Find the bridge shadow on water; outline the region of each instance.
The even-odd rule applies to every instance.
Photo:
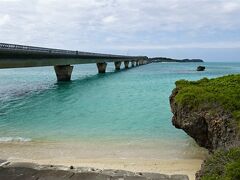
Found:
[[[18,104],[23,104],[21,103],[24,99],[24,104],[31,101],[41,102],[44,98],[47,101],[48,98],[51,97],[58,101],[67,100],[67,98],[72,98],[73,100],[75,96],[84,96],[89,91],[96,91],[97,94],[99,89],[99,88],[103,88],[103,86],[110,86],[110,84],[115,82],[119,79],[118,77],[123,75],[123,73],[131,72],[133,70],[138,68],[130,68],[128,69],[124,69],[107,72],[103,74],[82,75],[76,79],[66,82],[59,82],[55,81],[55,83],[50,83],[54,81],[50,81],[46,86],[42,87],[42,85],[38,85],[40,87],[33,90],[29,89],[28,90],[25,88],[20,90],[14,91],[9,94],[9,98],[5,101],[0,99],[0,103],[2,106],[5,104],[12,106],[14,106]],[[2,110],[6,108],[1,108]]]
[[[88,83],[94,83],[96,81],[100,81],[99,84],[103,79],[104,81],[111,78],[115,78],[117,76],[121,75],[121,74],[126,72],[132,69],[133,68],[128,68],[130,69],[126,69],[116,70],[111,72],[107,72],[103,74],[100,74],[86,75],[78,79],[75,79],[70,81],[62,82],[57,82],[54,84],[56,87],[56,89],[65,89],[65,90],[69,88],[73,88],[80,85],[84,85]]]
[[[84,94],[90,91],[96,91],[96,93],[99,93],[99,89],[105,87],[103,88],[107,88],[113,85],[110,83],[113,83],[117,81],[123,74],[133,70],[133,68],[128,68],[130,69],[124,69],[107,72],[104,74],[100,74],[84,75],[78,79],[76,79],[66,82],[58,82],[54,83],[52,88],[46,89],[41,92],[34,95],[33,94],[33,98],[40,95],[44,98],[48,97],[49,95],[55,97],[60,100],[58,101],[63,100],[69,98],[74,98],[74,96],[83,96],[87,94]]]
[[[49,97],[54,97],[54,101],[61,103],[65,101],[67,102],[71,101],[73,104],[77,101],[79,101],[75,98],[78,98],[86,96],[91,96],[88,98],[92,98],[92,96],[103,96],[101,97],[107,96],[113,92],[113,91],[117,93],[118,93],[118,89],[115,89],[118,85],[120,89],[124,87],[119,86],[119,83],[130,78],[129,74],[133,68],[132,69],[128,68],[130,69],[124,69],[116,71],[108,72],[104,74],[96,74],[80,76],[79,79],[75,79],[71,81],[67,82],[56,82],[53,86],[53,88],[47,89],[42,92],[40,96],[44,99],[46,99]],[[39,98],[37,94],[36,96],[32,98]]]

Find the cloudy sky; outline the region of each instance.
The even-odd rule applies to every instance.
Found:
[[[209,61],[240,61],[240,0],[0,0],[0,42],[12,43],[68,49],[86,51],[133,55],[166,56],[176,58],[202,58]]]

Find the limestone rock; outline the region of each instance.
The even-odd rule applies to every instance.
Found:
[[[197,69],[197,71],[205,71],[206,67],[204,66],[198,66]]]
[[[239,143],[236,126],[234,126],[230,123],[234,121],[231,113],[227,112],[222,108],[217,105],[213,108],[216,113],[210,113],[209,110],[193,110],[186,106],[181,106],[175,102],[175,98],[178,93],[178,88],[174,89],[170,98],[171,109],[173,113],[172,123],[177,129],[182,129],[198,143],[202,147],[206,147],[210,152],[219,148],[226,149],[235,145]]]
[[[119,170],[101,170],[95,169],[95,171],[89,171],[89,168],[81,168],[77,167],[73,169],[69,168],[70,167],[47,165],[43,166],[31,163],[10,163],[0,167],[0,179],[7,180],[37,180],[35,179],[42,180],[189,180],[186,175],[174,175],[170,176],[156,173],[136,173],[127,171]]]

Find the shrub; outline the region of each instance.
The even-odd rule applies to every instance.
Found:
[[[202,178],[202,180],[239,180],[240,178],[240,149],[238,146],[237,148],[233,148],[227,151],[218,151],[213,154],[205,163],[203,167],[202,172],[204,175]]]

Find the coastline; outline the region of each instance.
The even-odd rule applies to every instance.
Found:
[[[240,111],[239,94],[240,74],[228,75],[211,79],[206,78],[196,81],[181,80],[176,82],[176,87],[172,92],[170,99],[171,108],[174,115],[172,119],[172,122],[175,127],[183,130],[196,141],[198,145],[205,148],[210,152],[210,156],[203,163],[200,171],[196,173],[196,180],[221,179],[239,179],[240,175],[240,144],[239,129]]]
[[[57,120],[53,121],[45,121],[46,124],[56,122],[56,128],[48,129],[34,128],[37,124],[29,126],[27,124],[22,133],[16,134],[5,133],[2,130],[2,140],[0,140],[0,159],[5,159],[16,162],[33,162],[39,164],[48,164],[82,167],[90,167],[104,169],[119,169],[137,172],[149,172],[169,174],[187,174],[191,179],[195,179],[195,173],[200,169],[203,159],[206,159],[201,152],[194,151],[201,148],[192,146],[195,142],[185,134],[178,133],[174,134],[176,131],[171,131],[175,127],[169,126],[170,114],[164,114],[170,110],[165,109],[165,94],[168,94],[169,89],[163,89],[162,94],[158,94],[148,95],[147,103],[151,99],[152,105],[156,105],[145,113],[142,119],[137,119],[141,116],[137,116],[131,119],[123,118],[129,121],[122,121],[125,123],[136,118],[138,121],[133,121],[128,127],[135,127],[139,125],[144,125],[139,129],[147,130],[147,124],[154,136],[142,136],[134,137],[124,136],[130,130],[125,127],[126,131],[120,131],[119,135],[123,136],[109,136],[104,139],[98,135],[91,137],[89,132],[88,136],[83,136],[84,133],[75,135],[75,139],[71,136],[75,131],[71,128],[65,130],[70,133],[61,136],[61,131],[57,132],[60,136],[56,138],[56,141],[60,140],[63,143],[48,142],[51,140],[55,141],[56,136],[52,136],[45,142],[48,136],[47,132],[51,132],[59,127],[65,127],[61,122],[68,122],[69,127],[73,127],[77,124],[84,125],[83,122],[74,123],[69,119],[62,121]],[[176,64],[182,68],[179,72],[183,78],[187,79],[189,75],[194,76],[189,79],[193,79],[205,75],[208,71],[199,74],[192,70],[190,71],[184,69],[182,65]],[[15,122],[5,127],[13,127],[20,122],[18,119],[25,119],[17,113]],[[157,87],[164,87],[176,77],[171,75],[170,80],[164,81]],[[173,65],[161,65],[163,68],[161,72],[166,73]],[[147,117],[148,112],[159,112],[151,115],[155,116],[156,122]],[[155,102],[153,98],[159,95],[159,99]],[[40,99],[35,99],[34,102],[41,102]],[[4,138],[3,136],[14,136],[11,138]],[[95,122],[106,122],[101,119]],[[115,113],[107,112],[108,116]],[[108,123],[111,127],[116,124]],[[136,116],[142,112],[137,111]],[[82,132],[81,128],[75,128]],[[71,138],[71,143],[64,143],[69,141]],[[86,127],[87,131],[92,128]],[[54,90],[51,94],[57,93]],[[41,100],[48,98],[45,96]],[[30,115],[25,117],[30,119]],[[35,120],[30,122],[40,122]],[[36,131],[36,136],[31,136],[33,135]],[[46,120],[53,118],[47,117]],[[8,119],[13,118],[10,115]],[[209,70],[211,74],[214,72]],[[82,142],[84,141],[92,141],[90,142]],[[77,85],[75,88],[79,88]],[[120,120],[115,122],[121,122]],[[167,128],[161,128],[167,126]],[[37,113],[36,115],[41,116]]]
[[[25,142],[23,143],[0,143],[0,159],[5,159],[11,162],[23,163],[23,162],[40,164],[41,165],[60,165],[67,166],[97,168],[102,170],[109,169],[124,170],[134,172],[145,172],[158,173],[170,175],[177,174],[183,174],[188,175],[191,180],[195,178],[195,173],[199,170],[206,154],[202,151],[196,152],[194,157],[193,155],[180,158],[174,157],[167,157],[165,154],[161,157],[148,149],[141,152],[139,147],[129,149],[126,155],[127,150],[120,149],[123,151],[118,154],[116,150],[110,150],[110,146],[104,148],[98,145],[92,145],[91,147],[84,144],[79,145],[73,144],[64,145],[60,143]],[[108,154],[104,154],[105,149],[109,149]]]
[[[60,180],[71,180],[75,179],[75,180],[79,179],[86,180],[97,180],[95,179],[102,180],[116,179],[141,180],[154,180],[158,179],[165,180],[189,180],[189,177],[187,175],[179,174],[168,175],[159,173],[143,172],[134,172],[122,170],[108,169],[103,169],[83,167],[70,166],[70,167],[59,165],[42,165],[33,163],[25,162],[11,162],[4,160],[0,160],[0,179],[6,179],[10,180],[21,179],[25,180],[28,179],[42,179],[51,180],[55,179]]]
[[[109,170],[107,169],[128,171],[136,173],[139,172],[150,173],[154,173],[170,175],[187,175],[189,178],[189,180],[194,180],[196,172],[199,170],[203,161],[198,159],[194,160],[151,160],[141,159],[143,160],[137,159],[88,159],[68,160],[59,158],[52,160],[47,159],[43,160],[14,159],[10,159],[9,162],[14,163],[32,163],[42,165],[55,166],[74,167],[79,167],[87,169],[92,169]]]

